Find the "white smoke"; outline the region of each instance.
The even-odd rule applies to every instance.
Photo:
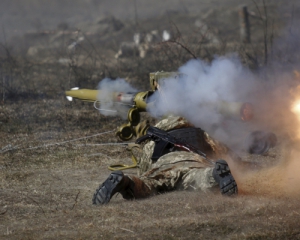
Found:
[[[231,56],[227,57],[217,57],[210,63],[200,60],[191,60],[179,68],[180,78],[169,78],[159,83],[160,85],[160,91],[155,92],[150,101],[155,101],[155,107],[149,108],[150,113],[154,116],[162,116],[168,113],[185,117],[189,121],[196,126],[208,131],[220,140],[228,140],[228,136],[230,131],[230,122],[226,121],[228,134],[225,133],[223,127],[225,119],[223,115],[214,107],[217,103],[222,101],[235,102],[251,102],[251,97],[256,85],[255,77],[248,69],[244,67],[237,56]],[[238,121],[234,121],[234,128],[237,128]]]
[[[213,61],[209,63],[199,59],[190,60],[184,65],[178,69],[180,77],[164,79],[159,83],[159,90],[154,93],[148,101],[150,106],[147,110],[152,116],[157,117],[165,116],[169,114],[178,115],[184,117],[190,122],[196,126],[201,128],[220,141],[225,143],[237,152],[245,147],[244,142],[249,132],[259,130],[272,131],[276,134],[284,134],[292,132],[295,125],[295,117],[290,110],[291,95],[290,94],[291,84],[293,81],[293,73],[290,68],[286,71],[280,69],[279,73],[270,66],[259,71],[253,72],[241,63],[240,59],[235,55],[216,57]],[[101,113],[107,116],[121,115],[125,120],[127,116],[128,107],[121,104],[116,104],[111,94],[113,92],[137,92],[137,90],[129,85],[124,79],[119,79],[113,80],[106,78],[101,81],[98,88],[101,92],[98,97],[101,102]],[[254,118],[249,122],[243,122],[240,118],[240,112],[236,111],[229,115],[229,117],[220,112],[219,106],[221,102],[237,103],[251,102],[254,108]]]
[[[124,79],[118,78],[115,80],[113,80],[109,78],[105,78],[100,82],[98,86],[98,90],[100,90],[97,98],[100,102],[100,113],[106,116],[114,116],[119,115],[123,118],[126,118],[127,114],[128,106],[125,106],[121,104],[116,103],[112,97],[112,93],[115,92],[137,92],[138,90],[134,88]]]

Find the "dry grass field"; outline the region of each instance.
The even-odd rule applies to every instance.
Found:
[[[280,192],[271,195],[264,189],[266,183],[270,183],[269,179],[257,178],[258,183],[251,193],[246,193],[234,198],[223,197],[216,193],[209,193],[177,191],[138,201],[125,201],[119,194],[106,206],[92,206],[91,199],[94,191],[109,173],[107,165],[123,162],[130,163],[130,156],[123,146],[93,146],[89,145],[110,142],[117,142],[113,132],[88,138],[83,138],[115,129],[121,120],[102,117],[87,105],[78,105],[74,106],[62,105],[60,100],[48,100],[46,109],[42,108],[46,102],[38,100],[25,103],[2,105],[2,111],[11,117],[2,129],[1,147],[3,146],[1,156],[1,192],[0,227],[1,239],[158,239],[199,239],[203,238],[214,239],[296,239],[300,238],[298,226],[300,215],[298,197],[286,195]],[[262,156],[252,160],[273,164],[280,160],[281,156],[279,146],[267,156]],[[278,189],[275,182],[269,187],[270,192]],[[135,173],[135,170],[127,170],[128,173]],[[259,181],[267,181],[261,185]],[[300,189],[296,186],[295,191]],[[65,142],[69,140],[77,141]]]
[[[278,39],[291,30],[297,23],[300,10],[298,1],[243,1],[254,14],[251,19],[252,44],[246,46],[239,41],[238,9],[242,1],[192,1],[131,1],[127,3],[132,9],[125,11],[120,1],[115,1],[115,7],[110,6],[110,1],[68,1],[68,5],[62,6],[55,0],[47,7],[47,1],[37,0],[16,1],[1,1],[1,18],[7,25],[3,24],[3,31],[0,49],[0,203],[0,239],[300,239],[300,212],[299,208],[300,188],[298,143],[278,132],[278,145],[267,154],[262,156],[242,154],[243,161],[255,163],[263,168],[247,169],[235,167],[235,163],[230,163],[241,190],[239,196],[232,198],[223,197],[216,193],[174,191],[143,200],[126,201],[119,195],[114,196],[110,203],[104,206],[92,206],[92,196],[95,190],[110,172],[106,167],[111,164],[131,162],[130,154],[115,135],[116,129],[126,121],[118,117],[104,117],[89,103],[77,101],[69,102],[65,99],[64,91],[76,86],[83,88],[95,88],[104,77],[116,78],[121,77],[140,90],[149,90],[149,73],[159,70],[175,71],[184,63],[195,56],[209,62],[216,56],[234,52],[239,55],[242,62],[254,72],[262,72],[263,65],[270,64],[272,58],[277,58],[294,70],[294,66],[299,65],[299,49],[294,48],[287,52],[283,46],[279,55],[272,54],[272,46],[281,43]],[[174,42],[156,44],[145,58],[133,57],[122,59],[114,59],[122,41],[131,41],[136,29],[144,33],[157,29],[161,31],[167,28],[174,35]],[[219,44],[211,44],[209,37],[194,26],[197,18],[206,23],[210,30],[219,40]],[[108,12],[125,25],[119,30],[112,28],[113,20],[99,24],[98,19]],[[72,53],[67,47],[81,36],[85,38]],[[125,172],[135,174],[137,170],[133,169]],[[52,18],[51,11],[56,11],[56,17]],[[154,119],[145,113],[144,118]],[[269,25],[264,24],[267,18]]]

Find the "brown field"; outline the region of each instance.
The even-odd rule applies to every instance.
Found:
[[[258,72],[262,66],[269,64],[272,58],[280,59],[284,66],[299,66],[299,49],[292,49],[293,56],[283,46],[279,55],[273,54],[272,44],[297,24],[300,10],[298,1],[264,1],[249,1],[226,0],[200,1],[137,1],[136,11],[133,1],[67,1],[65,6],[60,6],[58,0],[47,6],[47,1],[37,0],[15,1],[0,2],[3,31],[0,49],[0,94],[0,239],[300,239],[299,223],[300,219],[299,201],[300,197],[299,152],[298,143],[293,141],[275,124],[273,129],[278,136],[278,145],[264,156],[253,156],[243,153],[243,161],[255,163],[263,168],[243,169],[230,162],[241,191],[239,196],[232,198],[223,197],[216,193],[175,191],[143,200],[125,201],[120,195],[114,196],[110,203],[104,206],[93,206],[91,202],[94,191],[109,174],[108,165],[119,163],[130,163],[130,154],[123,145],[92,145],[104,143],[123,143],[115,135],[115,130],[126,121],[118,117],[106,117],[99,114],[92,104],[78,101],[69,102],[65,99],[64,91],[76,86],[83,88],[96,88],[99,81],[105,77],[115,78],[121,77],[140,90],[149,90],[149,73],[159,70],[174,71],[195,55],[209,62],[217,55],[223,55],[233,52],[239,54],[242,62],[254,72]],[[136,56],[122,59],[114,59],[121,41],[130,41],[136,29],[141,32],[170,29],[178,44],[164,43],[156,44],[151,52],[143,59]],[[239,30],[237,10],[241,3],[248,5],[249,10],[257,14],[251,20],[252,45],[246,45],[239,43]],[[199,41],[204,35],[193,26],[199,15],[221,41],[218,45]],[[97,20],[108,12],[125,24],[121,30],[111,29],[111,25],[97,25]],[[78,37],[81,32],[85,38],[76,51],[71,53],[66,50],[68,45]],[[268,62],[266,63],[265,44],[268,44]],[[144,113],[143,119],[155,120]],[[130,7],[125,11],[120,2]],[[125,172],[135,174],[137,170],[133,169]],[[36,50],[29,54],[29,47]],[[287,121],[288,128],[293,124]],[[267,17],[269,25],[264,24]],[[54,31],[49,33],[44,30]]]

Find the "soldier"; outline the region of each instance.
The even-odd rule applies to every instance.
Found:
[[[187,189],[206,191],[210,189],[219,188],[223,195],[231,196],[238,193],[237,185],[225,160],[216,160],[213,164],[203,157],[193,152],[180,151],[173,149],[168,149],[161,152],[156,162],[153,162],[153,154],[155,145],[155,141],[150,141],[144,145],[142,154],[138,162],[139,172],[138,176],[126,175],[121,171],[114,171],[109,176],[99,187],[96,191],[93,197],[93,204],[99,205],[108,203],[114,194],[118,192],[126,199],[135,199],[144,198],[161,193],[173,190],[189,190]],[[159,122],[156,127],[169,132],[169,134],[179,137],[199,148],[203,152],[210,158],[215,159],[220,159],[231,154],[228,148],[212,138],[200,128],[195,128],[183,118],[179,117],[169,117]]]

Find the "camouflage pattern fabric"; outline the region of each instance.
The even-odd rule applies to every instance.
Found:
[[[179,151],[169,153],[161,157],[154,163],[152,163],[151,157],[154,150],[155,143],[153,141],[149,141],[144,145],[142,154],[138,161],[139,173],[140,179],[146,184],[153,194],[178,189],[186,190],[189,189],[206,191],[218,185],[212,176],[213,168],[209,162],[199,155],[191,152]],[[154,126],[165,131],[178,128],[191,127],[192,125],[187,122],[184,118],[176,116],[171,116],[160,121],[160,122]],[[212,138],[206,133],[204,134],[205,140],[210,145],[213,150],[211,157],[216,160],[225,157],[229,151],[227,147]]]
[[[139,176],[150,169],[151,169],[152,164],[152,160],[151,159],[154,149],[155,145],[154,141],[150,141],[144,145],[141,157],[138,160],[138,176]],[[135,155],[137,154],[135,153],[134,153]]]
[[[151,168],[152,162],[151,158],[153,153],[155,144],[154,141],[149,141],[144,145],[143,150],[142,156],[138,159],[138,174],[139,176],[143,173],[147,171]],[[158,128],[167,131],[173,129],[192,126],[184,118],[176,116],[169,116],[169,117],[162,120],[154,126]]]
[[[138,159],[138,174],[139,176],[143,174],[145,172],[151,169],[152,165],[152,161],[151,159],[154,149],[155,144],[153,141],[149,141],[144,145],[142,154],[141,155]],[[192,125],[185,119],[181,117],[175,116],[169,116],[156,124],[155,127],[159,128],[166,131],[177,128],[192,127]],[[220,159],[224,159],[228,156],[229,150],[227,147],[219,142],[212,138],[205,132],[204,135],[205,139],[203,140],[205,141],[211,146],[212,150],[213,150],[211,155],[210,153],[208,156],[209,157],[216,160]]]
[[[148,187],[152,192],[154,194],[161,192],[164,192],[177,189],[180,190],[189,190],[187,189],[206,191],[218,185],[212,176],[213,167],[203,158],[199,155],[191,152],[178,151],[169,153],[161,157],[157,162],[152,165],[152,169],[144,173],[140,178]]]

